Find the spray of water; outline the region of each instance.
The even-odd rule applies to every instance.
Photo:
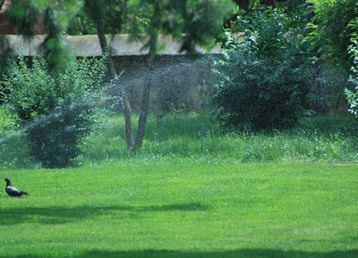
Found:
[[[109,97],[102,94],[100,102],[105,101],[109,99],[117,99],[117,102],[121,102],[122,98],[123,90],[121,90],[121,87],[126,87],[123,85],[140,84],[150,76],[155,80],[158,81],[165,76],[170,76],[172,77],[179,73],[190,72],[193,67],[199,65],[205,64],[211,61],[208,58],[204,57],[194,61],[178,63],[165,66],[161,66],[157,67],[149,73],[148,75],[149,71],[144,71],[136,73],[136,77],[126,81],[122,81],[121,76],[118,77],[112,80],[109,86],[105,92],[114,91],[120,93],[115,97]],[[39,116],[34,120],[19,128],[15,131],[10,133],[5,136],[0,138],[0,144],[4,144],[13,138],[41,124],[48,124],[62,116],[65,113],[73,111],[74,109],[87,103],[89,99],[87,99],[96,97],[89,94],[83,100],[79,100],[67,106],[62,108],[58,108],[46,115]]]
[[[15,131],[11,133],[4,137],[0,138],[0,144],[6,143],[8,141],[12,138],[24,132],[41,124],[48,124],[57,119],[62,115],[67,112],[69,112],[75,108],[76,106],[80,105],[78,102],[77,104],[73,104],[67,107],[61,108],[59,108],[49,113],[50,114],[40,116],[34,120],[19,128]]]

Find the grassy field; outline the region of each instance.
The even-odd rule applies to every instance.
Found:
[[[13,199],[0,192],[0,258],[10,258],[71,257],[75,258],[114,257],[133,258],[137,257],[186,258],[202,257],[263,258],[333,258],[358,258],[358,165],[350,164],[358,161],[358,128],[357,121],[348,116],[330,117],[313,117],[302,119],[297,127],[289,131],[265,133],[242,132],[238,133],[222,132],[210,114],[171,114],[164,116],[150,115],[143,149],[135,155],[127,155],[123,133],[123,120],[120,116],[108,113],[96,117],[92,133],[81,142],[83,153],[77,160],[79,167],[55,170],[40,169],[38,164],[29,156],[23,135],[14,132],[14,120],[0,108],[0,178],[10,177],[16,186],[30,193],[27,198]]]
[[[84,154],[79,159],[79,163],[88,165],[105,161],[135,159],[156,161],[165,158],[169,159],[184,158],[208,162],[223,161],[238,163],[267,162],[278,162],[282,163],[293,162],[347,162],[358,161],[358,121],[349,116],[313,117],[302,119],[297,127],[283,132],[276,131],[271,133],[257,132],[242,132],[236,133],[222,132],[216,121],[210,114],[200,113],[190,113],[188,114],[170,114],[163,117],[150,116],[147,127],[146,135],[142,150],[135,156],[128,157],[124,137],[124,120],[116,116],[103,116],[96,125],[91,135],[84,140],[82,147]]]
[[[289,131],[267,133],[259,132],[223,133],[216,122],[210,114],[200,113],[174,114],[159,117],[152,114],[149,118],[146,134],[142,150],[135,155],[128,155],[124,136],[124,122],[122,116],[111,114],[103,114],[96,118],[92,133],[81,142],[83,153],[77,160],[77,164],[88,166],[110,162],[121,162],[131,160],[145,160],[155,162],[159,160],[183,158],[196,161],[219,162],[224,161],[234,163],[275,162],[285,163],[296,162],[320,162],[324,163],[337,162],[358,162],[358,121],[350,116],[311,117],[302,119],[297,127]],[[20,134],[9,139],[6,143],[0,144],[0,168],[35,168],[39,165],[29,157],[27,148],[24,139]],[[1,108],[0,111],[0,138],[11,133],[12,120],[3,115],[1,120]]]
[[[27,198],[13,199],[6,196],[3,191],[0,195],[0,258],[28,257],[32,258],[45,257],[184,257],[273,257],[308,257],[312,258],[335,257],[358,257],[358,165],[282,164],[233,164],[221,163],[211,164],[182,159],[175,161],[161,161],[156,164],[143,162],[129,162],[97,167],[54,170],[11,170],[1,171],[1,176],[9,176],[17,186],[31,193]]]

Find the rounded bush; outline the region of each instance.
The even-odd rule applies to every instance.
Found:
[[[293,63],[269,59],[258,59],[253,56],[246,56],[234,51],[227,54],[226,58],[219,61],[217,67],[217,72],[219,76],[219,82],[216,86],[214,101],[217,105],[219,118],[224,125],[241,129],[266,130],[288,128],[294,126],[298,120],[299,115],[302,111],[306,95],[310,86],[309,70],[296,67]]]
[[[9,90],[9,96],[7,99],[7,105],[17,116],[19,120],[19,126],[26,136],[31,154],[46,168],[65,167],[73,164],[74,159],[78,156],[79,152],[78,143],[90,131],[91,121],[96,101],[105,73],[105,65],[102,60],[84,59],[76,61],[61,73],[50,73],[48,69],[46,61],[42,58],[33,58],[31,68],[23,59],[17,60],[13,60],[11,69],[8,75],[5,79],[4,84]]]

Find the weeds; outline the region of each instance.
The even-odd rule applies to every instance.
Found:
[[[149,119],[147,132],[143,147],[138,153],[130,155],[126,149],[124,134],[124,124],[123,117],[118,115],[105,113],[97,117],[91,133],[81,143],[82,154],[77,160],[77,165],[88,165],[106,162],[139,159],[153,162],[164,159],[188,159],[203,162],[223,161],[238,163],[267,162],[339,162],[358,161],[358,144],[357,123],[352,116],[313,117],[302,119],[299,126],[291,130],[282,132],[278,131],[271,133],[253,133],[249,132],[231,133],[224,133],[208,113],[189,113],[185,114],[173,113],[160,118],[152,114]],[[21,135],[17,135],[4,144],[0,144],[0,154],[1,168],[32,167],[39,165],[28,157],[26,146]],[[8,126],[12,121],[5,117],[2,111],[2,120],[7,122]],[[6,135],[3,129],[2,136]]]

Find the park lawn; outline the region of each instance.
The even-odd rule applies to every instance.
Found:
[[[3,191],[0,195],[0,258],[28,257],[32,258],[47,257],[152,257],[183,257],[272,257],[308,257],[312,258],[333,257],[358,257],[358,165],[288,164],[269,163],[249,164],[197,162],[184,159],[169,159],[156,162],[131,161],[114,163],[95,167],[54,170],[37,169],[31,170],[2,170],[1,177],[9,176],[15,185],[29,192],[31,196],[16,199],[7,197]]]

